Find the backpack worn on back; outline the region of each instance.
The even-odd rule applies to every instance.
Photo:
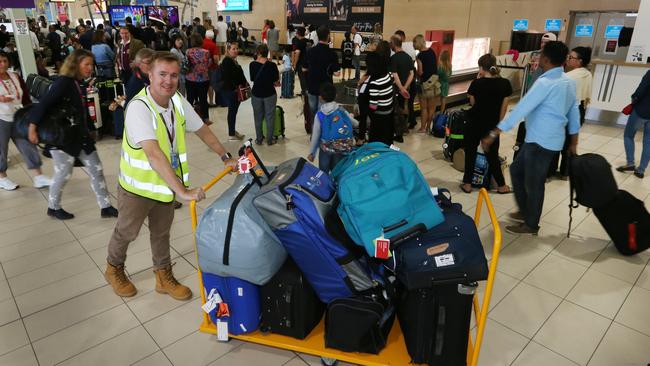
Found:
[[[347,113],[339,108],[333,112],[327,115],[320,111],[317,113],[321,126],[321,149],[327,152],[336,153],[348,153],[355,147],[352,122]]]
[[[243,27],[242,28],[242,36],[245,40],[246,39],[249,37],[249,30],[247,28]]]
[[[350,41],[346,41],[344,42],[343,43],[343,55],[347,57],[351,57],[353,55],[354,49],[354,43]]]
[[[337,184],[340,203],[338,211],[347,232],[355,243],[364,247],[369,255],[375,256],[375,239],[382,237],[389,238],[392,242],[423,226],[428,230],[444,221],[442,213],[438,206],[427,182],[415,163],[405,153],[394,150],[382,143],[375,142],[367,144],[354,151],[338,164],[331,175]]]

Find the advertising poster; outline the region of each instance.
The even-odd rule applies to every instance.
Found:
[[[354,24],[362,32],[372,32],[376,23],[383,25],[384,0],[287,0],[287,13],[288,23],[298,26],[303,24],[308,25],[313,24],[318,26],[326,24],[334,31],[348,31]]]

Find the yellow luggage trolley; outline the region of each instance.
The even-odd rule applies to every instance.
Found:
[[[302,340],[275,334],[264,334],[258,330],[248,334],[231,337],[239,340],[292,351],[314,355],[325,359],[338,360],[355,364],[370,366],[404,366],[409,365],[411,360],[406,348],[403,335],[398,321],[395,321],[385,348],[377,355],[361,353],[348,353],[324,347],[324,325],[322,320],[314,329],[308,337]],[[468,366],[476,366],[478,362],[480,349],[486,324],[488,311],[498,262],[502,238],[499,223],[487,191],[483,188],[479,192],[478,199],[474,220],[478,227],[484,203],[489,215],[494,232],[492,257],[489,268],[489,273],[481,305],[479,305],[478,294],[474,296],[473,303],[474,313],[477,326],[470,334],[467,357]],[[198,329],[202,332],[217,335],[217,327],[210,319],[207,314],[203,314],[203,320]],[[206,192],[225,176],[232,171],[228,168],[202,187]],[[191,201],[190,206],[191,222],[195,233],[198,221],[196,211],[196,201]],[[206,302],[206,295],[203,290],[202,274],[199,268],[199,275],[202,303]]]

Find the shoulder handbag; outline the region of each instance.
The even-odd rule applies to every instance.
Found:
[[[250,85],[246,82],[243,84],[238,85],[236,89],[238,101],[241,103],[247,100],[251,97],[251,89]],[[258,72],[253,82],[254,83],[256,82],[263,69],[265,65],[265,63],[262,67]]]

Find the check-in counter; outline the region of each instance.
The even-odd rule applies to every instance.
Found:
[[[623,115],[620,111],[631,102],[631,96],[639,84],[643,76],[650,68],[650,64],[636,63],[630,63],[621,61],[601,60],[592,60],[593,68],[593,83],[591,101],[586,112],[586,119],[592,122],[614,125],[612,124],[624,125],[627,121],[627,116]]]

